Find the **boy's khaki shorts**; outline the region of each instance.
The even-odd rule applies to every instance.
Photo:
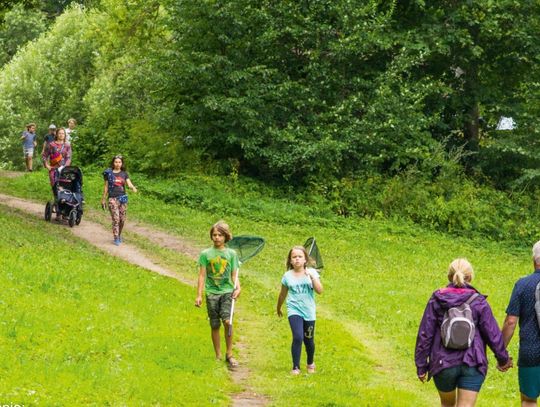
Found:
[[[216,329],[220,328],[221,321],[227,321],[230,319],[230,315],[232,300],[232,292],[221,294],[206,294],[206,300],[208,315],[210,321],[210,325],[212,329]]]

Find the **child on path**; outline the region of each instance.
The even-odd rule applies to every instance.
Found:
[[[283,303],[287,299],[287,308],[288,318],[293,338],[291,350],[293,364],[291,374],[296,375],[300,374],[300,360],[303,341],[307,355],[307,373],[315,373],[314,355],[315,351],[314,335],[316,315],[316,309],[314,293],[321,294],[323,289],[317,270],[306,267],[311,263],[306,249],[302,246],[295,246],[289,252],[286,264],[287,270],[284,274],[281,281],[281,289],[277,304],[277,313],[281,318],[282,314],[281,308]]]
[[[433,293],[426,307],[417,335],[415,358],[418,379],[423,382],[433,377],[440,398],[441,406],[465,406],[474,406],[487,372],[488,364],[486,352],[486,344],[493,352],[498,362],[498,370],[505,371],[512,367],[512,361],[506,350],[502,335],[485,296],[479,293],[471,284],[473,277],[472,265],[465,259],[461,258],[453,261],[449,266],[448,275],[449,284]],[[461,305],[468,302],[475,329],[470,331],[469,346],[457,348],[443,345],[441,326],[447,310]],[[449,324],[445,332],[450,332],[452,324]],[[465,311],[461,315],[468,315]]]
[[[132,183],[126,170],[124,160],[121,155],[116,155],[111,162],[111,167],[103,172],[104,181],[104,188],[101,203],[104,209],[107,202],[112,219],[113,243],[118,246],[122,243],[122,239],[121,234],[125,223],[126,217],[128,198],[126,194],[126,184],[133,192],[137,193],[137,189]]]
[[[33,159],[34,149],[37,145],[36,136],[36,125],[33,123],[31,123],[26,126],[26,130],[22,133],[21,138],[23,145],[23,154],[25,159],[25,163],[27,171],[32,172],[33,170]]]
[[[203,287],[206,293],[206,305],[211,328],[211,337],[216,359],[221,360],[220,326],[223,322],[226,347],[226,361],[231,369],[237,367],[238,363],[233,356],[232,347],[233,335],[227,335],[229,330],[231,305],[233,299],[237,299],[241,291],[240,283],[237,278],[239,263],[237,253],[232,249],[228,248],[224,245],[233,238],[228,225],[221,220],[210,228],[210,237],[214,246],[202,251],[198,259],[199,271],[197,294],[195,306],[200,307],[202,303]]]

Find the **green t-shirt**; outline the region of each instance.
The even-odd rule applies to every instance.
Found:
[[[202,251],[199,257],[198,265],[206,268],[206,273],[205,290],[207,294],[222,294],[234,291],[234,282],[232,278],[232,272],[238,269],[238,257],[235,251],[229,248],[219,249],[212,247]]]

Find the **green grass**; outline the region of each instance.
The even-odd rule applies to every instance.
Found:
[[[131,195],[128,218],[140,220],[175,234],[190,237],[200,248],[209,244],[208,229],[217,219],[224,218],[231,224],[234,233],[262,235],[268,242],[263,252],[242,268],[243,293],[239,304],[237,334],[246,347],[242,351],[252,372],[249,381],[252,388],[269,396],[275,406],[299,404],[349,406],[431,406],[437,404],[436,391],[432,383],[422,385],[416,378],[413,355],[417,329],[424,307],[432,291],[446,284],[446,269],[452,259],[463,255],[471,261],[476,271],[475,287],[486,294],[497,319],[501,322],[515,280],[531,271],[529,246],[534,242],[523,242],[523,247],[512,247],[491,242],[462,239],[423,230],[407,223],[345,219],[332,215],[321,218],[310,209],[275,198],[265,198],[253,217],[225,204],[232,187],[226,178],[222,189],[213,190],[213,205],[165,203],[145,189],[143,180],[140,195]],[[290,333],[286,319],[278,319],[274,311],[286,255],[290,247],[312,235],[316,236],[325,261],[322,277],[326,292],[317,298],[319,310],[316,332],[318,374],[312,376],[290,377]],[[494,358],[488,349],[490,368],[477,406],[509,406],[518,403],[517,369],[504,375],[496,371]],[[48,199],[49,191],[44,173],[35,173],[16,179],[0,179],[0,191],[42,200]],[[157,250],[142,239],[136,237],[135,241],[141,248],[194,280],[194,263],[169,250]],[[103,182],[97,174],[87,174],[85,187],[86,199],[90,206],[97,207]],[[181,184],[193,190],[187,194],[199,195],[209,188],[201,177],[200,183]],[[511,354],[517,359],[517,335],[510,347]],[[256,207],[260,195],[252,193],[250,206]],[[281,221],[277,215],[288,209],[290,214]],[[206,355],[190,355],[192,359],[206,356],[211,349],[206,345]],[[261,210],[273,202],[275,211]],[[213,179],[208,181],[213,189],[219,180]],[[192,289],[186,292],[191,302],[194,293]],[[203,334],[202,343],[209,344],[209,339]],[[134,185],[141,185],[133,174]]]
[[[192,290],[171,279],[164,278],[112,258],[73,238],[67,229],[25,216],[0,206],[0,226],[3,232],[0,238],[0,285],[3,291],[0,306],[0,365],[3,373],[0,377],[0,401],[36,405],[205,405],[210,404],[225,405],[229,403],[229,394],[236,390],[223,364],[216,364],[208,348],[208,328],[203,314],[195,312],[192,303]]]

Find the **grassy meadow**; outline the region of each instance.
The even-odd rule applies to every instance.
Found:
[[[529,241],[516,248],[489,242],[466,240],[428,231],[397,221],[344,218],[239,185],[237,180],[185,176],[177,181],[154,181],[133,175],[133,181],[141,193],[131,196],[127,219],[140,220],[176,235],[188,237],[198,248],[209,246],[208,229],[218,218],[227,220],[235,233],[261,235],[268,241],[262,253],[245,264],[241,272],[243,291],[238,306],[237,339],[241,345],[240,359],[250,367],[249,387],[266,395],[272,405],[367,406],[434,406],[438,400],[433,383],[421,384],[416,377],[413,354],[418,325],[431,291],[446,285],[446,267],[457,256],[467,257],[476,269],[475,285],[488,299],[500,323],[515,280],[531,271]],[[193,309],[194,290],[108,257],[70,236],[68,229],[22,216],[4,208],[0,214],[1,228],[9,230],[0,237],[2,284],[6,293],[0,305],[4,323],[0,331],[1,366],[8,367],[0,379],[0,399],[39,404],[66,404],[187,405],[227,404],[235,389],[222,365],[216,370],[204,311]],[[309,236],[316,236],[325,264],[322,276],[325,292],[317,298],[316,353],[317,375],[290,377],[290,332],[286,319],[275,316],[275,306],[287,253],[291,246],[301,243]],[[517,369],[503,375],[496,370],[494,357],[488,349],[490,366],[477,406],[512,406],[518,403]],[[13,178],[0,178],[0,191],[44,202],[50,193],[44,171]],[[165,265],[195,280],[195,262],[173,251],[157,248],[144,238],[131,235],[127,229],[125,237]],[[88,206],[97,210],[103,182],[97,172],[86,175],[85,193]],[[108,223],[108,213],[92,212],[89,217]],[[517,336],[509,349],[517,360]],[[50,256],[61,251],[71,256]]]

